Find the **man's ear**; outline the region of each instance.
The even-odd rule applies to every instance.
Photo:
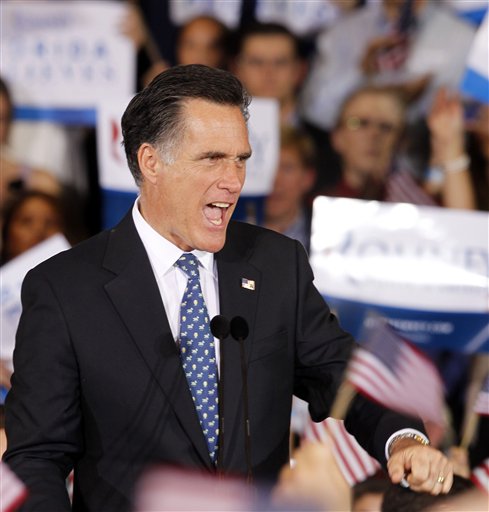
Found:
[[[157,180],[158,173],[161,169],[162,162],[157,150],[150,143],[143,143],[139,148],[137,155],[139,167],[143,176],[145,181],[155,184]]]

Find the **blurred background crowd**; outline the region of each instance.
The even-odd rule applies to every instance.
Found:
[[[137,90],[143,87],[157,74],[172,65],[198,63],[228,69],[242,80],[252,97],[275,98],[279,104],[281,132],[280,157],[273,190],[266,203],[265,226],[300,239],[308,249],[310,206],[317,195],[404,202],[488,211],[489,207],[488,178],[489,135],[488,106],[458,92],[479,20],[465,20],[450,0],[343,0],[267,2],[253,1],[236,2],[239,16],[230,26],[223,17],[223,3],[206,1],[180,2],[188,9],[182,10],[178,1],[141,0],[127,3],[128,10],[120,28],[137,50]],[[26,191],[41,191],[57,198],[65,220],[63,228],[73,243],[99,231],[103,227],[95,131],[91,126],[17,120],[8,79],[0,81],[0,134],[2,169],[0,185],[4,218],[11,202]],[[419,55],[434,55],[436,64],[430,73],[417,74],[406,68]],[[2,264],[13,255],[8,253],[7,227],[2,240]],[[295,14],[306,17],[297,29],[293,23]]]
[[[279,102],[280,148],[273,188],[265,201],[262,225],[299,240],[309,252],[313,200],[320,195],[489,212],[489,104],[459,93],[470,49],[487,7],[487,1],[475,2],[479,16],[467,16],[459,7],[463,3],[449,0],[236,0],[220,1],[136,0],[118,2],[128,6],[119,31],[133,43],[137,56],[136,90],[140,90],[157,74],[173,65],[198,63],[229,70],[239,78],[253,97],[274,98]],[[96,131],[93,126],[18,120],[13,87],[3,69],[0,84],[0,130],[1,266],[56,233],[62,233],[72,245],[104,229]],[[468,481],[472,470],[489,456],[488,419],[481,415],[469,442],[461,449],[463,433],[488,368],[487,355],[465,355],[441,351],[431,355],[444,381],[449,427],[438,444],[452,455],[458,474]],[[298,468],[306,468],[290,489],[284,484],[281,494],[298,491],[316,496],[325,509],[337,509],[332,497],[342,489],[353,505],[336,504],[356,510],[380,510],[379,498],[390,486],[379,471],[362,482],[340,483],[329,493],[320,477],[331,450],[323,443],[318,451],[310,447],[298,453]],[[390,510],[420,510],[434,503],[400,505],[408,498],[394,496]],[[415,63],[422,58],[434,60],[430,72],[415,73]],[[0,374],[1,384],[8,389],[11,366],[3,360]],[[293,445],[304,435],[304,421],[298,421]],[[368,495],[377,497],[374,505],[355,505]]]

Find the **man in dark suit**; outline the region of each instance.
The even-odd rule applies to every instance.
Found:
[[[301,244],[281,235],[251,225],[229,222],[245,179],[245,163],[251,152],[245,122],[249,100],[239,81],[229,73],[197,65],[173,68],[163,73],[131,101],[121,121],[128,164],[141,191],[137,202],[119,225],[38,266],[27,275],[22,290],[23,312],[18,332],[11,392],[7,396],[7,461],[31,491],[24,510],[51,511],[71,510],[64,479],[74,467],[73,511],[124,511],[130,508],[135,483],[146,467],[156,463],[179,465],[211,473],[252,474],[255,479],[274,479],[287,460],[292,393],[308,401],[314,420],[326,418],[354,341],[341,329],[313,284],[313,275]],[[348,428],[370,452],[385,464],[385,451],[390,452],[389,469],[393,481],[400,481],[405,469],[411,469],[411,487],[436,493],[447,492],[451,484],[451,466],[440,453],[422,443],[422,425],[358,399],[345,420]],[[228,318],[243,317],[250,331],[243,343],[247,368],[251,441],[245,443],[243,413],[240,347],[233,339],[223,339],[220,361],[219,341],[207,333],[208,319],[219,313]],[[220,367],[221,401],[218,412],[225,417],[225,433],[217,431],[208,416],[215,413],[216,369]],[[189,360],[194,335],[203,355]],[[196,305],[189,320],[180,302],[190,300]]]

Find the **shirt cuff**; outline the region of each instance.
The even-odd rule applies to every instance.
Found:
[[[388,461],[390,457],[390,446],[394,441],[397,438],[404,436],[408,438],[416,436],[424,440],[426,445],[430,444],[427,436],[423,433],[416,429],[410,428],[406,428],[397,431],[392,434],[388,439],[385,445],[385,456]],[[403,478],[400,483],[401,487],[409,488],[409,484],[405,478]]]
[[[418,436],[424,440],[426,444],[429,444],[429,440],[427,436],[423,433],[416,429],[410,428],[406,428],[397,431],[392,434],[388,439],[385,445],[385,454],[386,460],[389,460],[390,456],[389,450],[391,445],[395,438],[402,436],[411,437]]]

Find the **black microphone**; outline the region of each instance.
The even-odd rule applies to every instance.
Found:
[[[241,342],[245,340],[248,336],[249,332],[249,328],[247,323],[245,319],[239,316],[236,316],[231,320],[230,325],[230,329],[232,337],[236,340]]]
[[[223,340],[228,336],[230,332],[230,323],[227,318],[222,315],[217,315],[211,319],[210,326],[211,332],[216,339]]]
[[[219,439],[217,463],[218,474],[223,474],[224,442],[224,368],[225,364],[224,351],[224,345],[223,340],[230,334],[230,323],[228,319],[221,315],[217,315],[211,319],[210,326],[211,332],[214,337],[219,339],[220,368],[219,373],[218,391],[219,413]]]
[[[245,358],[244,343],[249,333],[249,328],[245,319],[239,316],[235,316],[230,323],[230,329],[232,337],[239,342],[242,374],[243,394],[244,422],[245,446],[245,451],[247,470],[247,481],[250,485],[253,481],[251,455],[251,436],[249,414],[248,383],[247,372],[247,367]]]

